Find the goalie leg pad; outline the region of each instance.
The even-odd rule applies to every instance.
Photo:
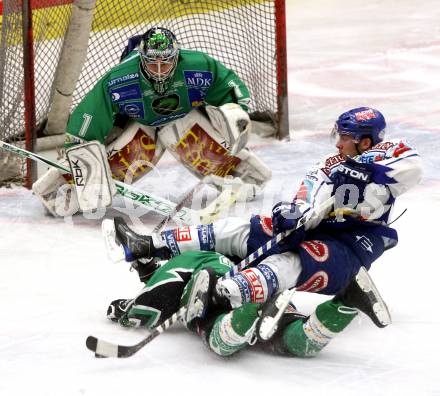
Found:
[[[237,103],[228,103],[219,107],[211,106],[207,106],[206,110],[212,125],[225,140],[230,155],[235,155],[245,147],[248,141],[251,131],[251,127],[252,125],[248,114]]]
[[[73,185],[69,184],[58,169],[54,168],[51,168],[32,185],[32,190],[42,203],[49,213],[55,217],[59,217],[70,216],[78,212],[79,207]]]
[[[65,151],[72,173],[80,210],[87,211],[108,207],[112,204],[112,198],[116,193],[116,188],[113,181],[111,172],[104,146],[96,141],[86,143],[74,146]]]
[[[268,166],[252,152],[248,149],[245,149],[239,152],[237,156],[241,161],[238,165],[234,170],[232,174],[234,176],[240,177],[244,182],[250,184],[254,184],[261,188],[270,180],[272,176],[272,172]]]
[[[165,151],[160,142],[155,141],[154,133],[154,129],[146,126],[132,120],[117,138],[106,145],[106,149],[111,170],[114,178],[118,180],[123,181],[127,184],[131,184],[139,179],[152,170],[158,162]]]

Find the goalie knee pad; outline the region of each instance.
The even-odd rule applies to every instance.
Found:
[[[73,185],[68,183],[61,172],[57,169],[51,168],[32,185],[32,190],[39,199],[50,214],[56,217],[61,217],[70,216],[78,212],[79,206]]]
[[[237,156],[241,161],[233,171],[231,176],[239,177],[246,185],[252,186],[253,190],[250,188],[248,195],[248,201],[261,192],[267,182],[271,179],[272,173],[269,167],[252,152],[248,149],[244,149],[237,154]]]

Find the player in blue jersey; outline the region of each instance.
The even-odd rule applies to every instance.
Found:
[[[306,174],[296,195],[292,202],[280,202],[274,206],[271,217],[253,216],[249,222],[239,218],[224,219],[208,225],[200,225],[171,230],[149,236],[135,234],[126,224],[119,222],[115,230],[115,243],[123,246],[129,260],[154,256],[158,250],[174,257],[187,250],[214,250],[223,254],[243,258],[268,241],[273,235],[283,231],[296,230],[273,249],[256,265],[241,272],[232,278],[217,282],[215,292],[218,298],[226,300],[233,309],[247,302],[257,303],[266,301],[278,291],[294,287],[299,290],[334,295],[345,287],[362,266],[367,268],[388,249],[396,245],[398,240],[397,231],[389,226],[390,216],[396,198],[419,182],[422,173],[421,160],[416,150],[404,139],[384,140],[386,121],[378,110],[366,106],[347,111],[338,117],[332,133],[337,140],[336,145],[338,153],[327,157],[315,166]],[[311,211],[316,212],[312,219],[297,229],[298,222]],[[317,210],[331,197],[335,201],[329,210]]]

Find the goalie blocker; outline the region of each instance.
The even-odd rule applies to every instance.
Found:
[[[74,214],[79,210],[84,211],[89,211],[109,207],[112,203],[112,198],[117,191],[113,181],[111,172],[104,146],[96,141],[86,143],[77,145],[66,150],[66,161],[71,170],[72,176],[63,174],[57,168],[52,168],[41,177],[33,186],[33,191],[40,199],[48,211],[55,216],[66,216]]]
[[[112,175],[104,146],[95,141],[74,146],[65,151],[72,172],[75,189],[79,207],[83,211],[88,211],[107,207],[112,205],[112,198],[117,192],[114,182],[112,180]]]
[[[202,110],[194,109],[184,117],[159,129],[143,125],[132,120],[118,134],[106,143],[105,148],[97,142],[84,142],[75,137],[67,137],[68,143],[81,143],[65,150],[73,175],[74,188],[69,184],[70,178],[55,169],[51,169],[33,184],[33,190],[50,213],[55,216],[69,216],[80,210],[86,211],[109,206],[115,191],[111,176],[128,184],[137,180],[149,172],[160,159],[166,149],[192,173],[200,179],[210,176],[207,180],[220,190],[224,187],[225,176],[229,179],[227,184],[234,183],[240,187],[239,200],[251,200],[260,192],[271,176],[271,171],[255,154],[245,147],[251,131],[251,123],[248,115],[238,104],[230,103],[219,107],[209,106]]]

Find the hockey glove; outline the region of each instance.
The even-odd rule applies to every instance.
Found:
[[[272,223],[273,229],[275,234],[286,231],[295,229],[299,220],[301,219],[302,215],[301,211],[299,210],[297,206],[294,202],[290,203],[285,202],[281,201],[274,206],[272,210]]]
[[[302,213],[294,202],[290,203],[282,202],[278,202],[274,207],[272,211],[272,225],[275,234],[291,230],[296,230],[280,241],[278,245],[280,249],[280,252],[289,251],[294,249],[303,241],[305,234],[305,230],[304,225],[297,228],[299,220],[302,218]]]

